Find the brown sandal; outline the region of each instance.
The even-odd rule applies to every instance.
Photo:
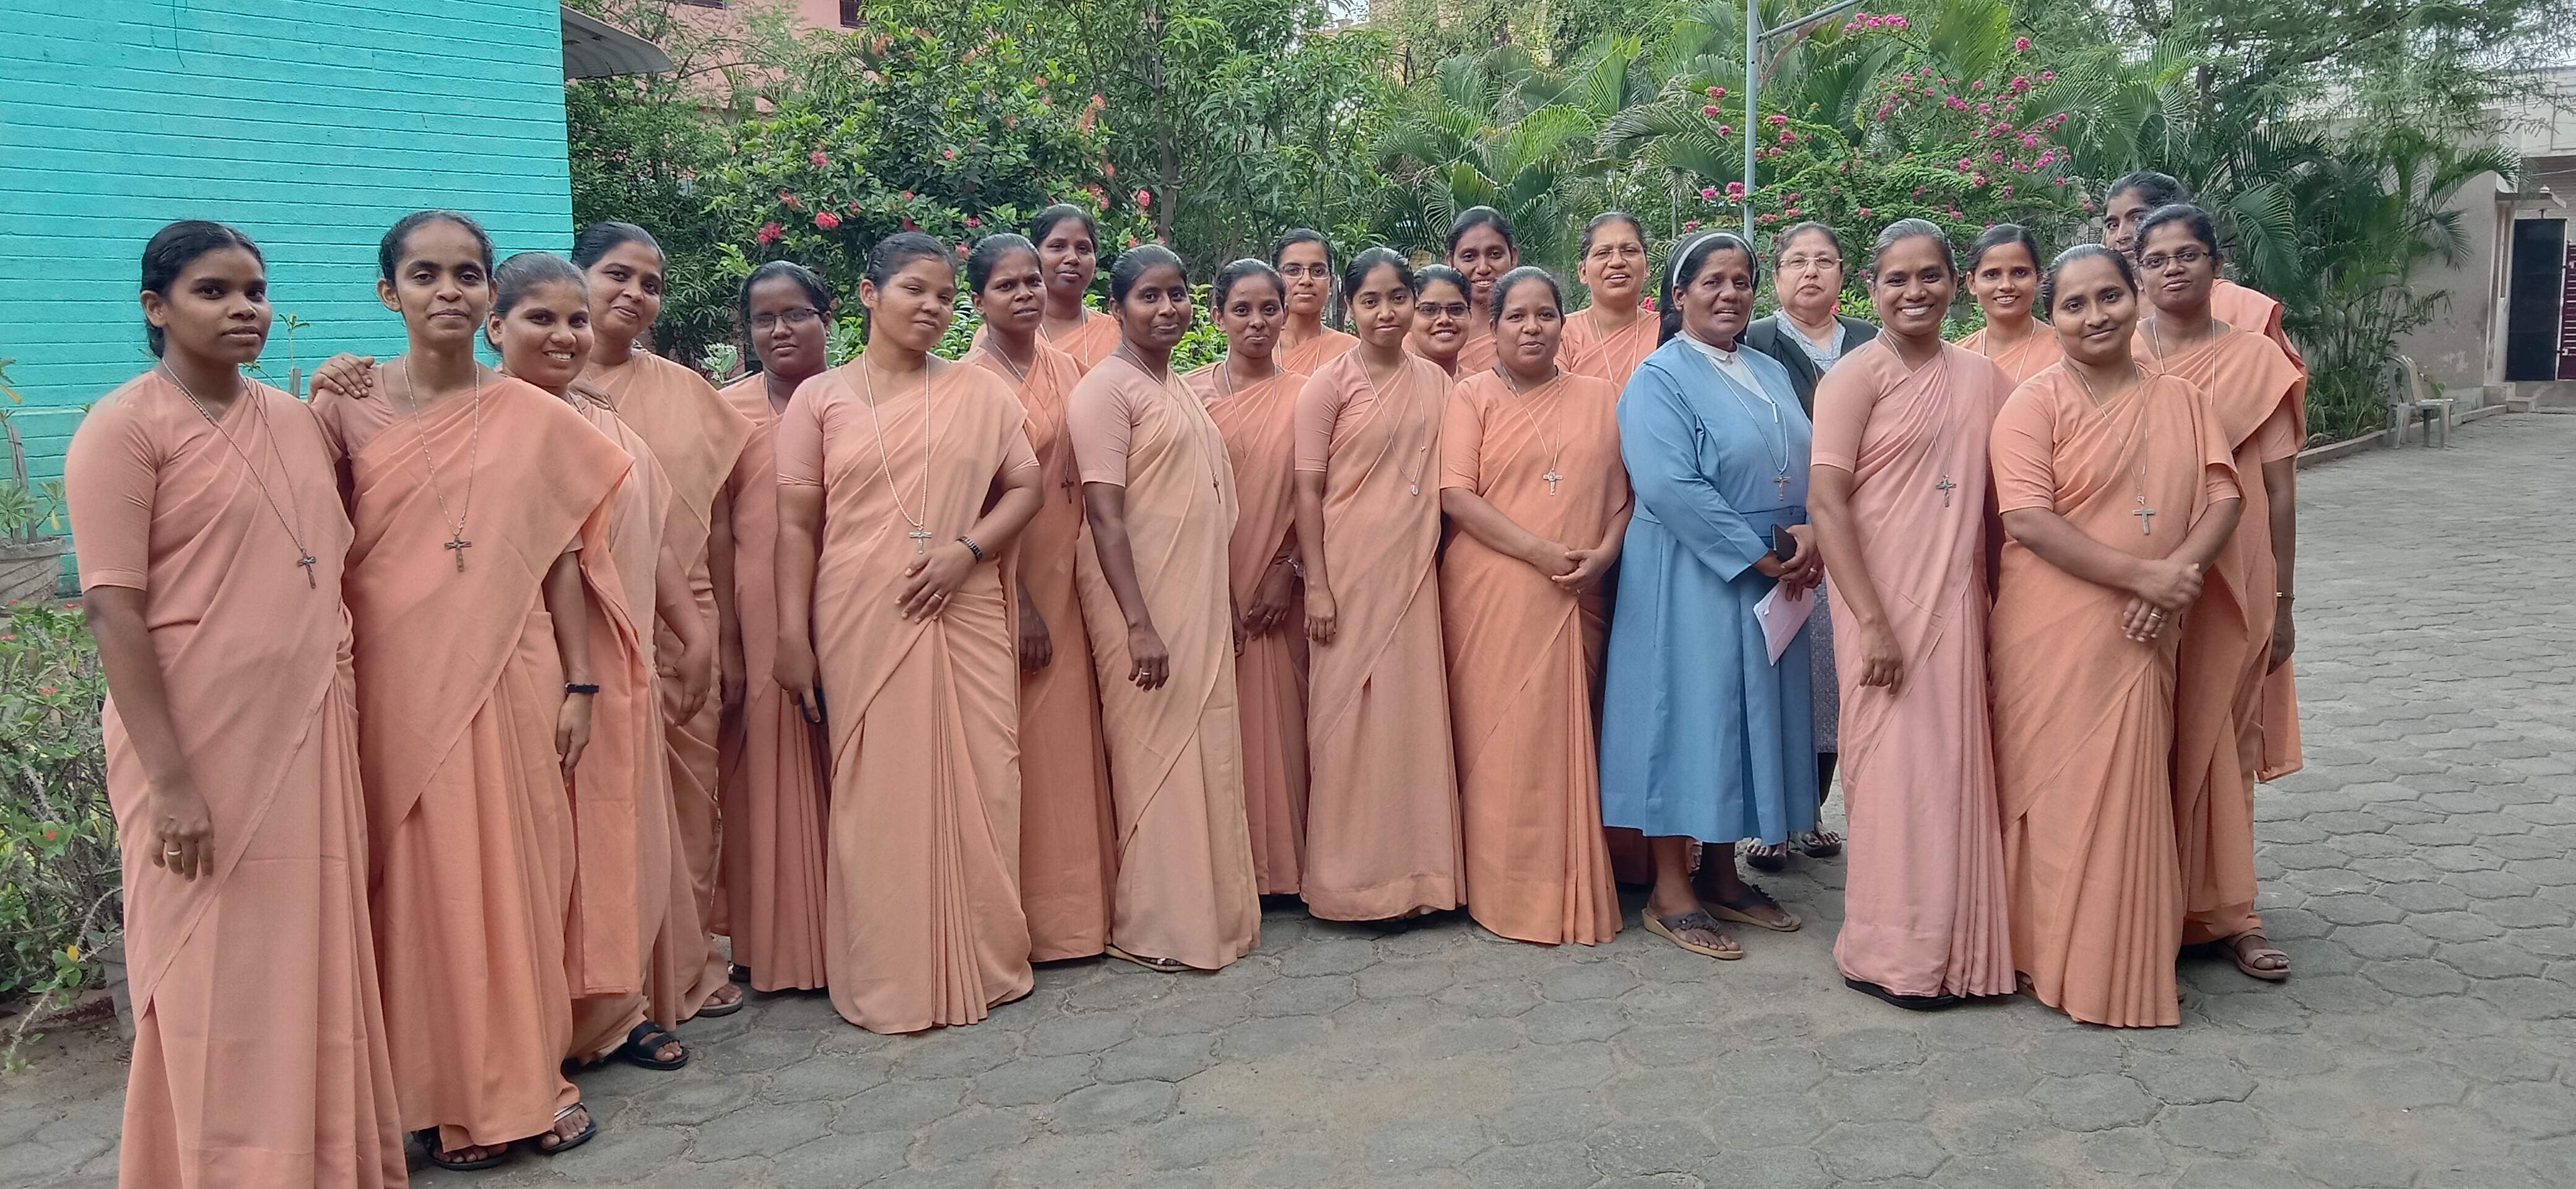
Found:
[[[2274,982],[2285,981],[2290,975],[2288,954],[2271,946],[2266,936],[2258,929],[2245,932],[2223,940],[2219,944],[2225,947],[2238,970],[2245,975],[2260,980]],[[2255,966],[2253,960],[2267,956],[2276,957],[2282,962],[2278,969]]]
[[[1739,943],[1733,949],[1722,949],[1687,940],[1682,934],[1687,931],[1702,930],[1714,934],[1732,944],[1735,940],[1721,929],[1718,921],[1702,909],[1667,917],[1660,917],[1650,911],[1642,914],[1642,924],[1645,929],[1688,951],[1719,960],[1739,960],[1745,955]]]
[[[1749,924],[1777,932],[1797,931],[1803,924],[1802,919],[1786,909],[1756,885],[1747,882],[1742,885],[1746,894],[1732,901],[1714,895],[1708,899],[1712,911],[1719,919]],[[1779,911],[1786,918],[1785,923],[1776,923],[1752,915],[1750,910],[1765,907]]]
[[[1104,951],[1107,956],[1130,962],[1160,973],[1177,973],[1194,969],[1179,960],[1167,958],[1150,958],[1134,954],[1110,944]]]

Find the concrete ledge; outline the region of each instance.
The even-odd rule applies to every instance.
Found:
[[[2345,458],[2368,451],[2388,448],[2384,432],[2376,432],[2362,436],[2301,450],[2295,464],[2301,469]],[[2500,402],[2457,413],[2453,419],[2454,428],[2508,412],[2522,412]],[[2424,427],[2420,421],[2407,427],[2404,436],[2408,442],[2421,445]]]

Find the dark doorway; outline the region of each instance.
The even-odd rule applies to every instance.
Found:
[[[2509,271],[2504,378],[2510,381],[2545,381],[2558,379],[2561,327],[2567,306],[2566,221],[2562,219],[2523,219],[2511,224],[2513,236]]]

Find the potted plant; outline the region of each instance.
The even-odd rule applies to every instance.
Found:
[[[34,483],[29,474],[22,440],[7,409],[0,409],[0,433],[5,433],[11,469],[9,480],[0,483],[0,604],[50,597],[58,581],[62,557],[69,543],[60,536],[63,492],[60,482]],[[23,399],[7,382],[6,369],[15,359],[0,359],[0,393],[13,406]]]

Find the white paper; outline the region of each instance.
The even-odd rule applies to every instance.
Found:
[[[1813,587],[1793,597],[1783,595],[1784,586],[1777,584],[1755,605],[1754,615],[1765,631],[1770,661],[1775,665],[1797,635],[1807,624],[1814,598]]]

